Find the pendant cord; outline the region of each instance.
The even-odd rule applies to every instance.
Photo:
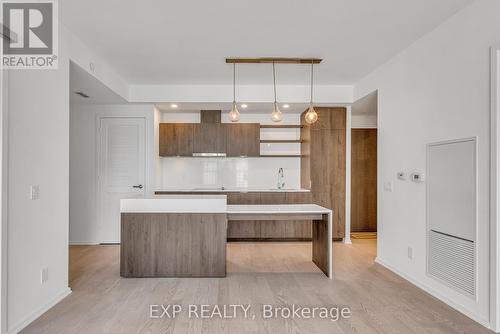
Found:
[[[313,74],[314,72],[313,67],[314,63],[312,61],[311,64],[311,86],[310,99],[310,103],[311,107],[313,103]]]
[[[273,78],[274,94],[274,103],[276,103],[276,86],[275,69],[275,64],[273,61],[272,65],[273,67]]]
[[[235,103],[235,65],[237,64],[233,63],[233,103]]]

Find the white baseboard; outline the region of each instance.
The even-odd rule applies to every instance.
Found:
[[[377,257],[376,256],[375,262],[379,264],[401,277],[408,281],[419,288],[430,294],[456,310],[489,329],[491,329],[489,319],[486,319],[478,315],[472,313],[467,309],[461,305],[456,303],[433,288],[430,287],[426,284],[411,277],[405,273],[397,269],[393,266],[384,261]]]
[[[56,296],[50,301],[37,310],[32,313],[23,320],[13,326],[9,326],[9,329],[7,330],[7,334],[17,334],[35,320],[70,294],[71,294],[72,290],[68,287]]]

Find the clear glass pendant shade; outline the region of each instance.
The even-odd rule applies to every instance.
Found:
[[[283,113],[279,110],[278,105],[275,101],[274,103],[273,110],[271,114],[271,117],[272,121],[276,122],[280,122],[283,118]]]
[[[240,114],[237,108],[236,103],[237,102],[233,102],[232,108],[230,112],[229,113],[229,118],[231,122],[238,122],[240,118]]]
[[[312,124],[316,122],[318,119],[318,115],[316,111],[314,109],[312,105],[311,104],[308,110],[305,115],[305,120],[308,124]]]

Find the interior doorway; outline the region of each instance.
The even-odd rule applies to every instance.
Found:
[[[144,197],[146,149],[145,126],[145,118],[133,117],[128,118],[116,117],[99,117],[98,146],[98,218],[101,243],[120,243],[120,199],[127,198],[137,198]]]
[[[378,97],[377,90],[358,100],[352,105],[351,112],[351,194],[350,199],[351,239],[376,239],[377,229],[377,135],[378,131],[377,126],[377,112]]]

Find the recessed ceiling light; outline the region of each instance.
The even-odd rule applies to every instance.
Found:
[[[284,104],[282,107],[285,109],[288,109],[289,107],[289,105],[288,104]]]
[[[177,108],[179,106],[176,104],[171,104],[172,109],[173,108]]]
[[[246,108],[249,106],[247,104],[243,104],[242,103],[241,108]]]

